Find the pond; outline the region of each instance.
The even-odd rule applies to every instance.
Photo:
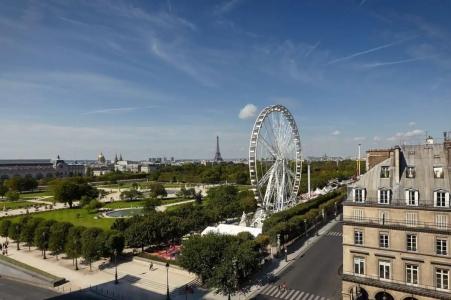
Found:
[[[106,217],[115,218],[125,218],[132,217],[136,215],[141,215],[143,214],[142,210],[144,210],[141,208],[129,208],[125,209],[118,209],[104,213],[104,214]]]

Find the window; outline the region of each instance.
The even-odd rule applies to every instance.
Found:
[[[378,192],[378,203],[381,204],[389,204],[391,194],[391,190],[385,189],[379,189]]]
[[[417,236],[414,234],[407,234],[407,251],[417,251]]]
[[[418,265],[410,264],[406,264],[406,283],[409,284],[415,285],[418,284],[418,277],[419,269]]]
[[[354,233],[354,244],[359,245],[363,245],[363,232],[360,230],[355,230]]]
[[[436,287],[439,289],[446,289],[446,291],[449,287],[449,270],[440,268],[436,268]]]
[[[406,205],[411,206],[418,206],[418,191],[416,190],[410,189],[405,191]]]
[[[389,280],[390,278],[390,267],[391,265],[389,261],[379,261],[379,278],[382,279]]]
[[[353,192],[354,202],[363,203],[365,202],[366,194],[366,189],[356,188],[352,190],[354,191]]]
[[[385,225],[388,221],[389,219],[389,215],[388,211],[379,211],[379,222],[381,225]]]
[[[411,166],[408,166],[406,172],[406,178],[415,178],[416,174],[415,167]]]
[[[379,247],[384,248],[389,248],[389,236],[388,232],[380,232],[379,235]]]
[[[406,225],[409,226],[416,226],[417,224],[417,213],[415,212],[406,212]]]
[[[444,191],[435,191],[434,194],[434,202],[436,207],[448,207],[449,205],[449,193],[448,193]]]
[[[436,225],[438,229],[447,229],[448,227],[448,220],[447,215],[439,214],[437,215],[436,216]]]
[[[353,217],[355,221],[362,221],[363,219],[363,210],[361,209],[353,209]]]
[[[362,257],[354,257],[354,273],[357,274],[364,275],[365,273],[365,259]]]
[[[437,238],[436,241],[436,254],[441,255],[447,255],[447,239],[441,238]]]
[[[433,167],[434,178],[444,178],[444,176],[443,167]]]
[[[382,166],[381,169],[380,178],[389,178],[390,176],[389,166]]]

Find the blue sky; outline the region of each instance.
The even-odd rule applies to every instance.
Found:
[[[443,130],[451,130],[451,1],[267,1],[245,0],[203,1],[56,1],[3,1],[0,16],[0,134],[3,138],[0,150],[0,158],[53,157],[58,153],[67,159],[91,159],[102,150],[109,159],[117,152],[130,159],[142,159],[152,156],[174,156],[178,158],[208,158],[214,155],[216,134],[221,137],[221,149],[224,158],[246,157],[249,137],[256,114],[267,105],[279,103],[285,105],[294,115],[300,130],[305,155],[355,155],[357,143],[362,143],[364,149],[394,145],[402,141],[410,142],[421,141],[426,132],[440,138]],[[251,109],[239,114],[246,104],[255,105],[256,113]]]

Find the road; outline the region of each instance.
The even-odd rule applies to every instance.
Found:
[[[310,300],[341,299],[341,281],[339,273],[342,263],[342,226],[339,222],[327,233],[318,240],[302,257],[298,257],[294,263],[292,264],[279,275],[279,280],[274,284],[265,286],[261,291],[254,299],[263,300],[274,300],[278,299],[291,300]],[[287,291],[279,291],[278,286],[284,283],[288,286]]]

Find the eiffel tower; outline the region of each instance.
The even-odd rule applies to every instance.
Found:
[[[217,135],[217,139],[216,152],[214,158],[214,162],[222,162],[223,160],[221,156],[219,145],[219,138]]]

